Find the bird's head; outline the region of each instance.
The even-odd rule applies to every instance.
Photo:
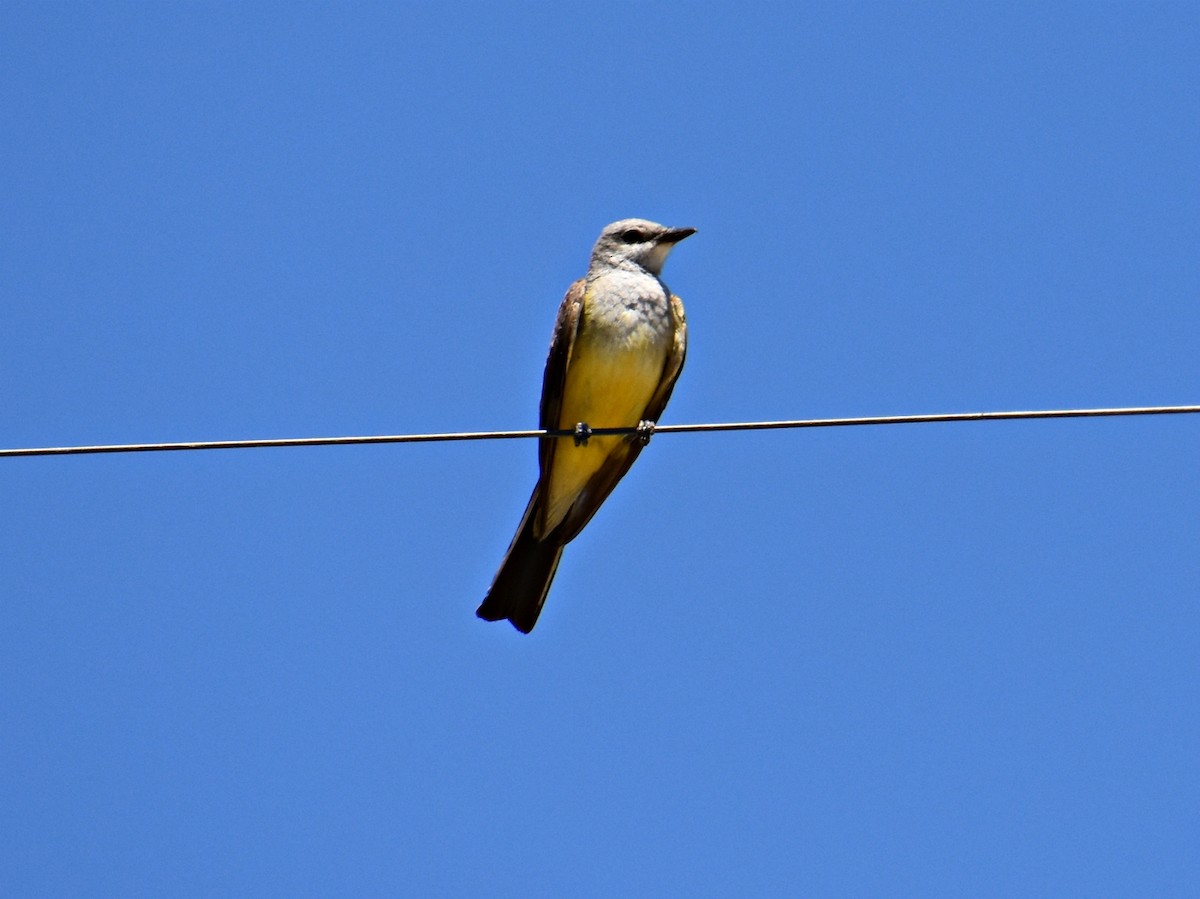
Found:
[[[615,222],[604,228],[593,250],[591,265],[593,269],[600,267],[623,267],[631,264],[641,268],[655,276],[660,275],[667,256],[676,243],[696,232],[695,228],[671,228],[642,219],[631,218]]]

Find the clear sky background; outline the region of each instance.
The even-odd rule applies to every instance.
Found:
[[[1200,420],[1198,416],[658,436],[565,558],[542,619],[531,637],[474,616],[537,476],[532,441],[0,460],[0,891],[7,895],[1173,895],[1200,883]],[[688,306],[691,353],[664,423],[1200,402],[1200,7],[1193,3],[656,5],[5,3],[0,10],[0,443],[3,447],[533,428],[554,310],[606,222],[633,215],[700,230],[673,253],[664,276]]]

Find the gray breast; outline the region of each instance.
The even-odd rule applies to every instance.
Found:
[[[614,270],[594,279],[589,286],[588,304],[585,313],[599,330],[613,330],[615,336],[635,342],[649,342],[655,344],[669,340],[674,331],[669,299],[664,284],[658,279],[642,271],[636,272]]]

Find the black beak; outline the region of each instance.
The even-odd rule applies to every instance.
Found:
[[[661,235],[658,240],[659,243],[674,244],[696,233],[696,228],[680,228],[678,229],[672,229],[668,230]]]

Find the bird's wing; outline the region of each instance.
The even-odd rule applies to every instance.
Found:
[[[558,429],[562,403],[565,391],[567,368],[581,319],[586,286],[585,279],[580,279],[570,285],[559,308],[545,367],[539,417],[539,427],[543,429]],[[539,466],[543,479],[550,468],[556,447],[561,439],[539,439]]]
[[[686,357],[687,329],[686,319],[682,302],[678,296],[671,294],[670,299],[672,315],[675,325],[673,346],[664,366],[662,378],[643,415],[643,420],[657,422],[669,400],[676,382],[681,372]]]

